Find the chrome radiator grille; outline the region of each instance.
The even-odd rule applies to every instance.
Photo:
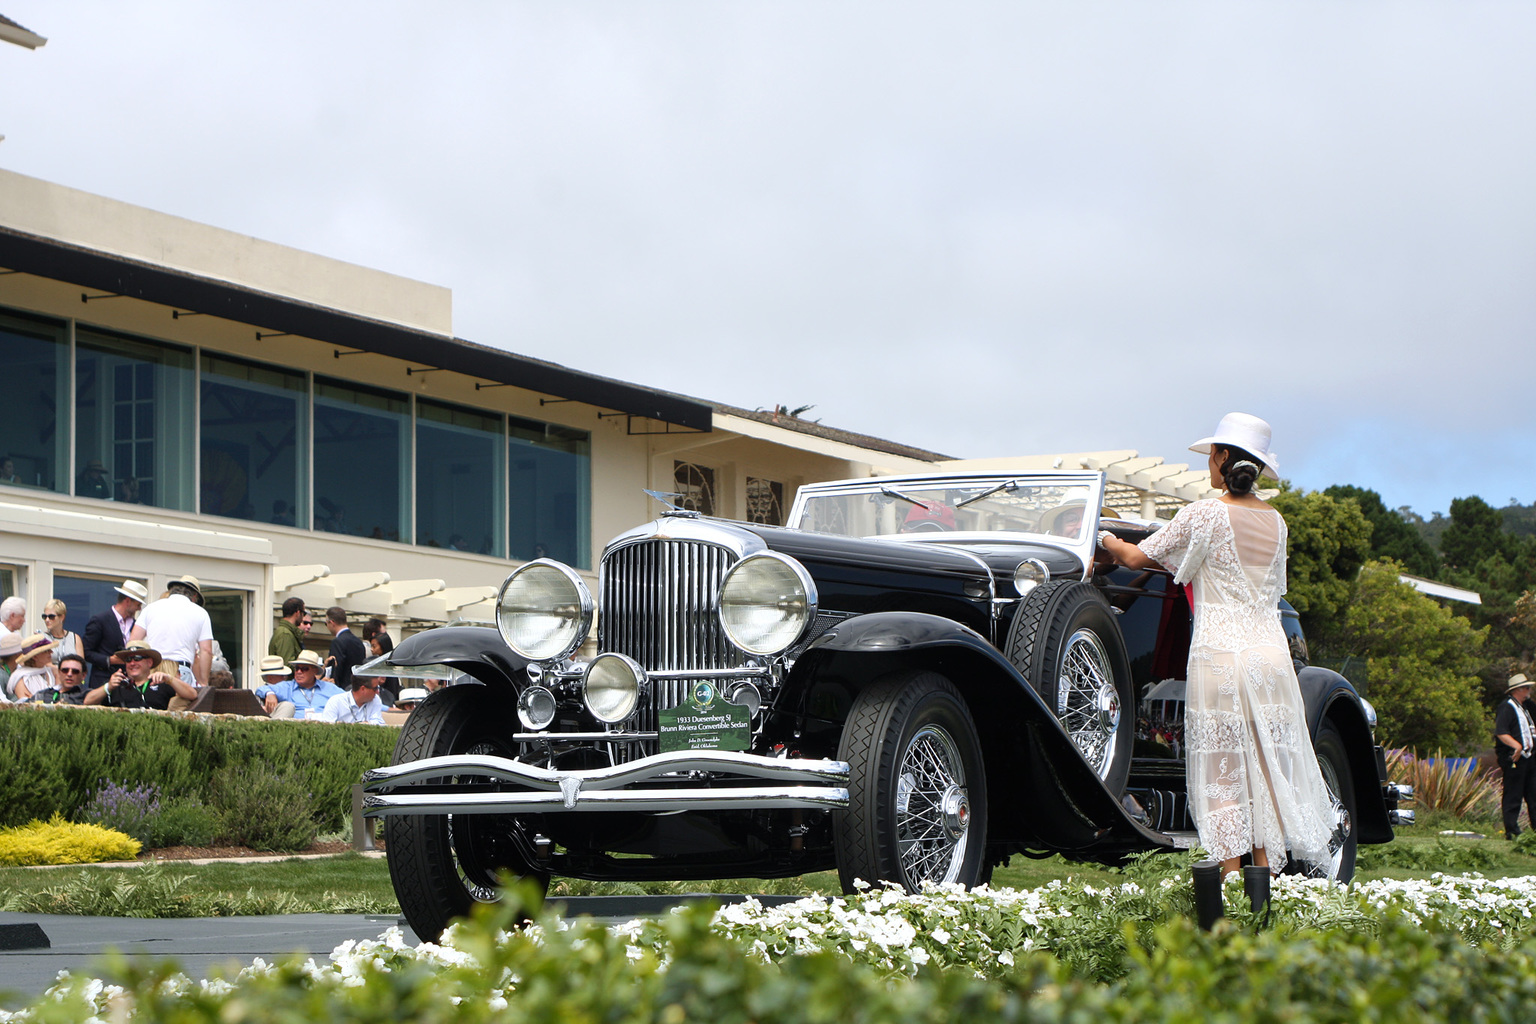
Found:
[[[714,601],[727,571],[737,557],[726,547],[692,540],[649,540],[622,547],[605,556],[601,569],[599,628],[599,650],[625,654],[640,664],[651,678],[651,698],[628,726],[644,731],[657,728],[657,711],[682,704],[692,682],[666,678],[668,672],[741,667],[745,657],[727,641],[714,610]]]

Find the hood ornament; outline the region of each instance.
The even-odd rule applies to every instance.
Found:
[[[701,514],[696,510],[685,507],[678,503],[687,496],[677,492],[666,492],[644,489],[644,493],[668,507],[661,515],[666,516],[673,516],[691,518],[699,518]]]

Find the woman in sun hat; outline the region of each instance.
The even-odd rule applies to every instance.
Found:
[[[48,691],[58,689],[58,677],[52,664],[51,653],[58,643],[45,633],[35,633],[22,640],[15,667],[7,683],[9,694],[13,700],[20,701],[39,699]]]
[[[1289,858],[1326,865],[1338,818],[1313,751],[1294,667],[1277,605],[1286,588],[1286,526],[1281,515],[1253,492],[1260,476],[1279,477],[1267,421],[1236,411],[1223,417],[1214,433],[1189,447],[1208,456],[1211,485],[1223,493],[1183,507],[1171,522],[1137,546],[1101,532],[1101,546],[1121,564],[1136,568],[1167,567],[1177,582],[1192,587],[1193,621],[1186,689],[1185,735],[1188,804],[1203,847],[1229,871],[1236,871],[1244,854],[1277,874]]]

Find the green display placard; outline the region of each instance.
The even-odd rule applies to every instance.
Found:
[[[718,700],[704,707],[690,702],[658,712],[659,746],[661,752],[713,749],[739,751],[749,749],[751,736],[750,713],[746,707]]]

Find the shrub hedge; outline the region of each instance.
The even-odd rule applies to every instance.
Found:
[[[691,908],[667,917],[658,949],[635,947],[617,930],[578,920],[566,929],[550,918],[512,934],[499,931],[512,917],[482,918],[456,929],[453,948],[402,946],[397,932],[377,942],[344,944],[327,963],[256,964],[227,979],[198,984],[164,963],[115,959],[100,980],[68,979],[13,1019],[34,1024],[71,1024],[84,1019],[162,1021],[190,1024],[300,1020],[390,1021],[399,1024],[454,1022],[602,1021],[611,1024],[684,1024],[689,1021],[767,1024],[942,1024],[974,1021],[1121,1024],[1152,1022],[1218,1024],[1389,1021],[1525,1023],[1536,1000],[1536,952],[1529,943],[1508,950],[1474,946],[1456,934],[1388,912],[1365,928],[1275,928],[1256,932],[1231,920],[1204,934],[1188,919],[1173,918],[1140,937],[1133,922],[1123,922],[1125,945],[1113,982],[1088,979],[1048,951],[1030,953],[995,977],[983,979],[966,969],[923,967],[914,977],[894,977],[826,950],[768,963],[759,952],[712,929],[709,908]]]
[[[313,798],[317,825],[322,832],[342,830],[350,815],[350,789],[365,769],[388,763],[399,731],[375,726],[311,723],[251,718],[178,715],[96,708],[21,705],[0,708],[0,763],[7,766],[7,800],[0,804],[0,827],[17,826],[58,813],[74,819],[106,780],[128,787],[154,783],[164,799],[212,803],[212,781],[223,768],[243,767],[283,774],[298,780]]]
[[[93,824],[71,823],[56,813],[48,822],[34,820],[24,825],[0,830],[0,866],[22,866],[93,863],[102,861],[132,860],[142,848],[139,841],[125,834]]]

